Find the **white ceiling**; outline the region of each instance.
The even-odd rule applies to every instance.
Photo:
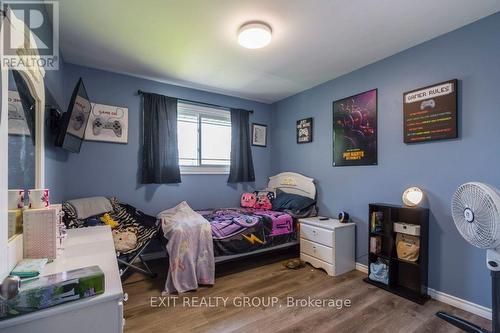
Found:
[[[500,0],[263,0],[169,0],[165,1],[111,0],[60,0],[60,44],[64,58],[68,62],[111,71],[269,103],[276,101],[342,75],[494,13],[500,10]],[[244,49],[238,45],[236,35],[240,25],[251,20],[262,20],[271,25],[273,30],[273,41],[266,48],[255,50]]]

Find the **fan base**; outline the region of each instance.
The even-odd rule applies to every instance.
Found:
[[[458,317],[445,312],[440,311],[436,313],[436,316],[461,329],[466,332],[471,333],[490,333],[490,331],[482,328],[476,325]]]
[[[492,270],[491,269],[490,276],[491,274],[492,288],[492,333],[500,333],[500,271]],[[461,329],[467,332],[472,333],[490,333],[490,331],[486,329],[480,327],[456,316],[449,314],[445,312],[440,311],[436,313],[436,316]]]

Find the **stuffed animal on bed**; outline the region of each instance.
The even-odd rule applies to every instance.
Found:
[[[134,249],[137,244],[137,231],[134,227],[130,227],[123,230],[117,230],[115,229],[112,233],[115,247],[115,251],[124,252]]]
[[[119,223],[112,218],[108,213],[105,213],[100,219],[104,224],[108,225],[113,229],[117,227],[118,227]]]
[[[264,195],[268,197],[268,199],[272,202],[275,198],[275,193],[274,191],[266,190],[261,190],[257,191],[253,191],[257,198],[260,196]]]
[[[254,206],[255,209],[259,209],[268,210],[272,209],[272,205],[271,200],[270,200],[268,195],[266,194],[259,194],[257,197],[256,202]]]
[[[252,208],[255,206],[257,199],[255,193],[243,193],[240,201],[241,207],[248,208]]]

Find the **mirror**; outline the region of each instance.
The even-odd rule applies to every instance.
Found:
[[[8,89],[8,171],[8,237],[9,239],[18,234],[22,233],[22,210],[25,205],[28,190],[35,188],[35,140],[36,104],[27,84],[21,74],[17,71],[9,70]]]
[[[1,105],[2,111],[0,115],[3,119],[0,123],[0,149],[8,165],[0,164],[0,183],[3,194],[0,196],[1,212],[6,212],[5,206],[15,207],[15,202],[22,203],[23,193],[15,191],[10,199],[6,192],[10,189],[44,189],[44,116],[45,90],[44,83],[45,69],[35,65],[40,63],[40,57],[37,50],[27,47],[36,44],[35,37],[30,30],[8,7],[2,18],[0,31],[3,35],[4,28],[8,25],[11,33],[29,39],[29,43],[22,43],[16,50],[13,61],[17,64],[36,64],[34,65],[21,65],[16,68],[17,71],[8,72],[4,67],[0,68],[1,74]],[[13,209],[17,214],[1,214],[0,222],[4,227],[0,228],[0,278],[9,273],[15,265],[23,256],[23,238],[19,226],[18,216],[22,215],[22,209]],[[20,99],[13,98],[9,104],[9,90],[16,92]],[[24,134],[9,135],[9,129],[17,127],[17,131]],[[20,118],[24,115],[24,122]],[[10,220],[15,220],[12,224]]]

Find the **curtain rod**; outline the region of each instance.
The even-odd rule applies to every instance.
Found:
[[[202,105],[207,106],[215,107],[229,110],[230,108],[228,107],[215,104],[208,103],[191,100],[179,98],[178,100],[184,102]],[[148,93],[141,90],[138,90],[138,95],[143,95],[144,93]],[[255,113],[254,112],[253,110],[245,110],[247,111],[251,114]]]

